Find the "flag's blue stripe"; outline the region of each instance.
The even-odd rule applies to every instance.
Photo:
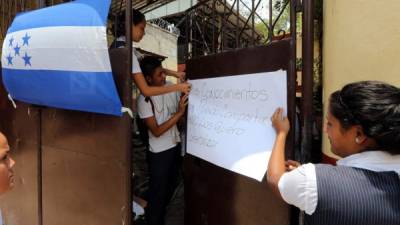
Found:
[[[13,98],[24,102],[58,108],[92,112],[108,114],[121,116],[121,103],[119,99],[111,72],[79,72],[63,71],[25,70],[7,69],[3,68],[3,82],[7,90]]]
[[[8,33],[14,32],[22,30],[35,28],[57,26],[105,26],[107,21],[108,12],[111,0],[78,0],[72,2],[61,4],[54,6],[19,14],[14,20],[8,31]]]

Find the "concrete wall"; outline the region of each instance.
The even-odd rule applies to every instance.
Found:
[[[364,0],[330,0],[324,2],[324,26],[323,73],[323,100],[326,115],[327,102],[330,94],[334,91],[341,88],[344,84],[355,81],[366,80],[381,80],[395,85],[400,87],[400,66],[398,53],[400,53],[400,0],[394,0],[376,1]],[[323,143],[323,152],[327,155],[332,157],[329,142],[324,134]]]
[[[196,0],[176,0],[156,9],[151,11],[146,14],[146,18],[149,20],[151,19],[158,18],[177,13],[184,11],[193,6],[199,2]]]

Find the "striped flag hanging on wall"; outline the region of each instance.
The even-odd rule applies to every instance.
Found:
[[[3,83],[12,98],[29,103],[59,108],[116,115],[121,116],[121,103],[117,93],[112,74],[108,51],[106,28],[107,17],[111,0],[79,0],[17,15],[7,32],[2,49],[2,61]]]

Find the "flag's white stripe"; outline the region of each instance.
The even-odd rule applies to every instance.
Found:
[[[30,70],[30,69],[39,70],[51,70],[74,71],[97,72],[109,72],[111,69],[109,58],[106,32],[106,28],[101,26],[95,27],[72,27],[66,26],[64,27],[48,27],[23,30],[7,34],[3,44],[2,65],[4,68]],[[25,65],[25,61],[22,58],[27,53],[31,58],[30,60],[31,66]],[[23,44],[23,38],[27,33],[30,37],[29,42],[29,46]],[[17,43],[20,48],[20,56],[14,54]],[[13,57],[12,61],[13,65],[9,65],[7,57],[9,56]],[[14,39],[12,47],[9,46],[11,38]]]

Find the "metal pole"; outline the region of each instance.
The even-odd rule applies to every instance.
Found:
[[[43,180],[42,175],[43,171],[42,154],[43,149],[42,148],[42,110],[39,106],[38,109],[38,119],[39,117],[38,126],[38,143],[39,147],[37,156],[38,160],[38,166],[37,164],[38,170],[38,185],[37,183],[38,189],[38,225],[43,225]],[[38,9],[42,8],[46,6],[45,1],[46,0],[37,0],[37,6]]]
[[[213,25],[212,32],[212,49],[213,53],[214,53],[218,52],[216,51],[215,34],[215,26],[217,25]],[[212,18],[212,23],[216,24],[217,20],[216,22],[216,0],[213,0],[212,13],[213,17],[212,15],[213,20]]]
[[[288,117],[291,122],[292,129],[290,130],[289,135],[287,139],[287,147],[285,152],[287,159],[295,159],[296,154],[295,153],[296,148],[295,143],[296,109],[296,60],[297,30],[297,14],[296,10],[297,4],[297,0],[290,0],[290,56],[289,65],[288,88]],[[295,207],[292,206],[290,210],[290,225],[299,225],[299,210]],[[271,27],[272,30],[271,41],[273,36],[273,27]],[[269,6],[272,7],[272,5]]]
[[[188,54],[189,52],[188,56],[191,58],[193,58],[193,51],[194,53],[193,48],[194,43],[193,36],[193,17],[196,16],[191,13],[190,15],[189,26],[190,28],[189,33],[189,37]]]
[[[240,45],[239,39],[240,41],[239,32],[240,32],[239,25],[239,1],[237,1],[237,8],[236,15],[237,13],[236,18],[236,48],[239,48],[239,43]]]
[[[185,22],[185,43],[186,41],[185,50],[185,64],[186,62],[189,58],[189,28],[190,30],[189,24],[189,20],[191,19],[189,15],[187,14],[184,16],[186,17]]]
[[[255,0],[252,0],[252,14],[251,12],[252,20],[252,26],[251,24],[252,30],[251,34],[252,40],[252,44],[254,47],[255,43],[255,40],[254,35],[255,35],[254,31],[255,15],[255,10],[256,12],[255,5]]]
[[[273,21],[272,20],[273,7],[272,0],[269,0],[269,19],[268,40],[271,41],[272,41],[272,39],[274,31],[274,27],[272,25]],[[292,25],[291,23],[291,27],[292,29]]]
[[[312,102],[313,96],[313,55],[314,33],[313,20],[314,14],[314,0],[303,0],[303,28],[302,33],[303,37],[302,46],[303,51],[302,52],[303,65],[302,78],[302,137],[301,160],[304,162],[310,160],[310,157],[312,149],[312,127],[314,119],[313,118],[313,106]]]
[[[229,20],[229,16],[230,15],[226,16],[226,7],[227,3],[226,0],[224,0],[223,7],[224,7],[223,16],[221,18],[222,22],[221,29],[221,38],[222,46],[221,50],[224,51],[225,49],[225,43],[226,35],[224,33],[225,27],[227,22],[225,21],[228,20]]]
[[[295,139],[294,126],[295,128],[296,114],[296,101],[295,103],[296,95],[296,9],[295,11],[296,0],[291,0],[290,5],[290,37],[291,35],[290,42],[290,56],[288,74],[287,83],[288,81],[288,117],[291,122],[293,128],[289,133],[287,141],[287,145],[286,154],[287,158],[294,159]],[[270,10],[270,19],[272,16],[272,10]],[[270,9],[272,6],[270,3]],[[271,37],[273,36],[268,36]]]
[[[37,156],[38,160],[38,166],[37,164],[38,172],[38,185],[37,183],[38,189],[38,225],[42,225],[43,223],[43,182],[42,175],[43,171],[42,160],[42,117],[42,111],[40,107],[38,107],[38,126],[38,143],[39,147]]]
[[[45,0],[37,0],[37,4],[38,8],[42,8],[47,6],[46,5]]]
[[[125,106],[130,108],[132,99],[132,77],[130,76],[132,72],[132,53],[133,55],[132,46],[132,0],[127,0],[126,3],[125,27],[126,37],[126,43],[128,52],[126,73],[128,76],[124,83],[123,94],[122,102]],[[128,163],[127,167],[126,176],[126,182],[127,206],[126,211],[124,216],[126,219],[126,224],[132,224],[132,206],[133,204],[132,199],[133,195],[132,190],[132,170],[133,172],[132,163],[132,153],[131,140],[132,142],[131,133],[131,119],[126,113],[124,116],[125,124],[128,126],[126,132],[126,140],[127,144],[126,159]]]

